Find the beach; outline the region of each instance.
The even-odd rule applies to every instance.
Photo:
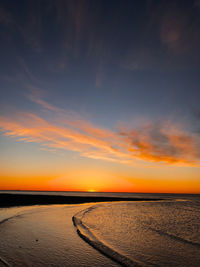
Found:
[[[95,250],[82,240],[77,234],[72,222],[72,216],[80,210],[88,207],[88,205],[54,206],[29,207],[28,209],[18,208],[11,208],[13,214],[10,219],[9,219],[0,224],[0,256],[2,260],[0,266],[64,266],[119,266]]]
[[[119,266],[118,264],[90,246],[78,235],[72,221],[73,216],[78,212],[94,205],[98,202],[119,201],[135,201],[140,199],[136,198],[92,196],[80,196],[74,195],[64,196],[60,194],[53,195],[37,192],[37,194],[30,192],[28,193],[19,192],[15,193],[0,193],[0,266],[50,266]]]
[[[199,218],[200,203],[199,196],[178,199],[174,197],[168,199],[163,195],[164,200],[160,200],[160,196],[147,196],[143,199],[127,195],[128,202],[125,198],[109,197],[105,192],[104,197],[90,196],[66,196],[57,196],[43,195],[23,194],[0,194],[0,200],[10,198],[10,207],[0,207],[0,266],[95,266],[172,266],[199,266],[200,259]],[[53,204],[52,201],[68,201],[72,204]],[[77,203],[73,205],[73,201],[83,201],[91,203]],[[22,200],[26,198],[26,202],[23,206]],[[32,205],[28,205],[32,200]],[[42,204],[45,200],[46,205]]]
[[[80,237],[106,255],[123,266],[179,266],[183,267],[192,266],[198,267],[200,260],[200,239],[199,234],[200,218],[200,203],[194,203],[185,200],[166,200],[164,201],[156,201],[152,202],[148,201],[134,202],[115,202],[98,204],[78,212],[73,218]]]

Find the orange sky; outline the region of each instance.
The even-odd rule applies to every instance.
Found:
[[[117,163],[109,163],[109,164],[95,160],[87,159],[82,161],[77,159],[75,165],[71,164],[64,164],[63,155],[56,155],[56,157],[60,158],[60,162],[52,162],[53,156],[50,162],[43,163],[42,167],[37,161],[31,166],[24,165],[22,169],[19,165],[15,166],[14,165],[12,170],[5,167],[1,173],[0,182],[1,180],[1,190],[20,190],[65,191],[93,191],[116,192],[134,192],[179,193],[200,193],[200,183],[198,175],[199,171],[198,168],[190,167],[186,167],[150,166],[144,168],[141,166],[128,166]],[[18,160],[15,164],[19,163]]]
[[[52,114],[56,113],[56,121],[30,113],[16,111],[8,116],[0,116],[0,126],[2,130],[2,152],[0,167],[0,190],[47,190],[70,191],[100,191],[123,192],[149,192],[200,193],[200,189],[198,148],[196,137],[185,132],[180,125],[176,125],[166,121],[160,125],[158,136],[168,141],[163,144],[152,139],[151,132],[154,128],[154,124],[149,121],[139,128],[131,129],[121,125],[118,132],[110,130],[97,126],[75,114],[69,114],[39,99],[33,99],[41,104],[43,108],[49,108]]]
[[[8,115],[1,116],[0,121],[2,149],[0,168],[0,190],[42,190],[75,191],[99,191],[122,192],[147,192],[200,193],[198,140],[196,136],[188,133],[181,126],[168,121],[163,122],[155,126],[153,122],[147,121],[137,128],[131,128],[121,124],[116,131],[98,126],[74,113],[70,113],[53,106],[38,98],[34,100],[44,108],[51,112],[51,118],[37,115],[33,113],[17,111]],[[53,115],[57,116],[56,120],[52,119]],[[151,137],[153,132],[156,137]],[[159,139],[165,140],[161,143]]]

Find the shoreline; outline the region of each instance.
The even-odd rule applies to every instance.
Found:
[[[93,205],[92,203],[81,205],[49,205],[17,207],[1,209],[2,214],[5,214],[7,219],[1,224],[0,231],[0,259],[4,260],[0,262],[0,266],[66,266],[85,266],[102,267],[106,266],[115,267],[120,267],[115,262],[100,253],[81,238],[79,236],[72,222],[73,215],[80,211]],[[4,264],[6,261],[7,265]]]
[[[36,194],[32,195],[28,194],[20,194],[4,193],[0,193],[0,208],[3,208],[19,206],[40,205],[62,204],[80,204],[84,203],[103,202],[124,201],[159,201],[164,199],[154,198],[135,198],[115,197],[111,197],[83,196],[70,196],[50,195],[46,195]]]

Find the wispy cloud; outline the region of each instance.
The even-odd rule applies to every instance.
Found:
[[[127,50],[127,55],[122,60],[121,66],[134,71],[137,70],[141,71],[144,70],[174,71],[178,70],[189,69],[199,64],[200,59],[199,54],[200,39],[199,30],[200,25],[199,14],[200,0],[190,1],[183,3],[177,0],[171,1],[163,1],[158,1],[156,5],[153,1],[148,1],[147,16],[147,23],[144,23],[142,27],[141,34],[138,39],[139,45],[135,45],[135,40],[133,41],[131,46]]]
[[[39,105],[45,109],[50,110],[56,112],[61,112],[61,109],[58,108],[52,105],[45,101],[41,98],[41,94],[42,96],[44,92],[39,88],[31,85],[29,84],[25,85],[28,87],[29,91],[29,93],[25,96],[27,96],[29,100]]]
[[[191,133],[187,133],[179,127],[173,124],[168,121],[156,123],[151,123],[137,129],[133,129],[130,127],[121,127],[119,131],[113,131],[99,127],[84,119],[80,116],[56,107],[41,99],[39,94],[30,94],[29,99],[44,109],[47,109],[50,113],[50,118],[45,118],[45,115],[38,115],[27,112],[17,112],[11,116],[0,116],[0,131],[6,136],[15,138],[19,141],[39,143],[43,149],[51,150],[55,151],[60,149],[78,152],[81,156],[85,157],[110,161],[116,161],[122,163],[134,164],[136,161],[141,160],[148,162],[182,165],[199,166],[200,158],[200,140],[198,136]]]
[[[0,7],[0,22],[2,22],[6,24],[9,24],[13,22],[13,19],[11,15],[7,10],[2,7]]]
[[[11,27],[7,27],[7,34],[11,36],[9,37],[12,39],[14,45],[15,44],[15,40],[13,37],[13,31],[16,34],[20,34],[19,36],[36,52],[40,52],[41,48],[41,31],[42,27],[41,18],[41,7],[39,2],[32,1],[28,1],[25,6],[26,8],[25,16],[17,16],[13,9],[9,10],[8,8],[3,8],[4,5],[0,6],[0,23],[2,23],[7,26],[13,26]]]
[[[187,6],[183,5],[178,1],[170,2],[166,1],[166,4],[160,8],[160,39],[163,44],[175,55],[181,57],[179,56],[186,58],[191,61],[195,60],[198,61],[199,57],[198,48],[200,43],[199,32],[199,14],[198,9],[199,1],[195,1],[195,3]]]
[[[134,155],[140,158],[148,161],[159,162],[164,162],[168,164],[176,163],[181,164],[198,165],[200,160],[200,141],[199,137],[193,134],[189,134],[184,131],[178,126],[171,124],[170,121],[163,121],[165,122],[154,123],[150,123],[146,126],[142,127],[139,129],[121,130],[121,135],[124,136],[126,144],[130,144],[128,150]]]
[[[200,8],[200,0],[195,0],[194,3],[194,7],[196,7]]]
[[[54,2],[52,6],[50,7],[54,9],[56,15],[57,23],[62,27],[63,31],[63,35],[64,41],[63,39],[64,48],[65,50],[74,52],[75,57],[79,54],[80,42],[80,41],[83,37],[83,35],[84,31],[88,31],[86,26],[89,15],[88,12],[88,1],[73,1],[69,0],[71,1],[58,1]]]
[[[17,138],[19,141],[40,143],[44,147],[59,149],[63,149],[80,152],[84,156],[95,158],[106,158],[110,160],[116,160],[120,161],[122,152],[121,151],[117,152],[118,151],[111,146],[115,146],[117,136],[107,130],[97,128],[89,123],[82,121],[78,120],[70,121],[59,121],[59,124],[63,123],[63,126],[59,126],[31,113],[22,113],[20,112],[11,118],[5,117],[0,117],[0,126],[2,130],[4,135]]]

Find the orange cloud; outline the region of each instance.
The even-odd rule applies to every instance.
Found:
[[[121,128],[120,132],[116,132],[98,127],[76,115],[72,113],[68,113],[62,109],[53,106],[35,96],[32,96],[28,98],[49,111],[51,115],[51,119],[44,118],[35,114],[26,112],[18,112],[14,115],[9,117],[5,116],[0,116],[0,130],[3,135],[16,138],[19,141],[41,143],[41,149],[46,149],[54,152],[59,149],[65,150],[76,151],[85,157],[110,161],[115,161],[127,164],[134,164],[139,160],[143,160],[149,162],[195,166],[199,166],[200,154],[200,146],[199,137],[185,132],[178,127],[167,122],[157,123],[151,123],[138,129]],[[55,115],[56,120],[52,119]]]
[[[97,128],[86,122],[84,126],[84,121],[79,121],[74,120],[74,122],[69,121],[67,126],[67,121],[64,121],[64,126],[59,126],[52,123],[34,114],[30,113],[26,113],[18,112],[15,116],[11,118],[7,117],[0,117],[0,126],[2,131],[4,135],[17,138],[18,141],[31,142],[41,143],[43,147],[63,149],[80,152],[83,155],[89,157],[94,157],[99,158],[106,157],[111,160],[121,160],[121,152],[118,153],[116,149],[112,148],[114,140],[111,138],[115,136],[107,130],[104,131],[103,129]],[[61,124],[61,121],[58,122]]]
[[[161,123],[152,123],[147,126],[141,128],[137,130],[121,130],[121,135],[125,137],[125,142],[129,144],[128,150],[134,155],[140,158],[148,161],[159,162],[164,162],[168,164],[178,163],[180,164],[199,165],[200,156],[199,152],[200,148],[200,144],[199,139],[197,136],[187,133],[177,127],[178,126],[171,125],[167,122],[163,122]]]

